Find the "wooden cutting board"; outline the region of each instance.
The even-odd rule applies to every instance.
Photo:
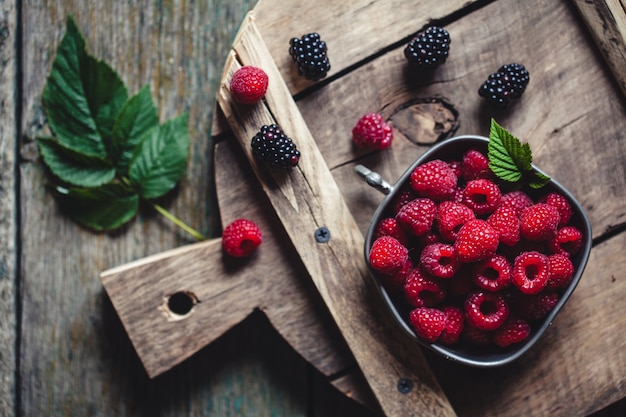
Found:
[[[596,147],[588,140],[593,131],[617,138],[626,126],[612,79],[604,70],[572,4],[567,1],[534,0],[527,2],[500,0],[487,5],[458,2],[385,2],[314,5],[302,1],[282,4],[261,0],[255,8],[256,24],[285,83],[292,95],[358,227],[364,233],[382,196],[359,180],[351,169],[357,161],[373,168],[392,183],[429,145],[457,133],[486,134],[490,117],[495,116],[501,123],[531,143],[537,163],[574,193],[590,212],[595,237],[599,238],[615,221],[615,213],[625,212],[624,180],[612,176],[624,163],[614,156],[625,154],[619,141]],[[355,366],[355,358],[307,271],[262,188],[241,147],[222,119],[217,119],[213,134],[221,139],[215,154],[216,185],[223,225],[238,217],[248,217],[261,224],[265,240],[259,252],[242,265],[225,263],[218,250],[219,240],[192,245],[104,273],[103,282],[150,376],[157,375],[177,364],[236,324],[254,309],[261,309],[287,341],[344,393],[376,407],[366,379]],[[619,382],[626,371],[623,342],[600,337],[625,325],[617,305],[626,292],[623,285],[606,286],[604,276],[623,277],[624,266],[618,259],[607,267],[593,251],[587,271],[576,293],[543,342],[522,361],[500,370],[484,371],[462,368],[426,355],[431,369],[424,369],[432,392],[438,392],[438,381],[456,411],[464,415],[517,415],[522,408],[529,415],[588,413],[626,395]],[[432,18],[445,23],[453,38],[451,58],[444,67],[426,78],[408,73],[401,52],[403,42]],[[475,94],[478,84],[500,64],[515,60],[523,61],[531,72],[531,84],[522,101],[512,111],[492,113]],[[302,35],[310,29],[320,32],[329,44],[333,68],[328,79],[315,85],[298,77],[286,54],[285,38]],[[349,139],[353,123],[366,111],[380,111],[394,126],[395,142],[389,152],[369,154],[353,149]],[[190,312],[171,315],[171,294],[188,296]],[[589,319],[609,316],[612,324],[590,339]],[[602,252],[614,257],[624,244],[623,239],[605,242]],[[594,153],[607,165],[579,164],[578,154]],[[134,267],[142,272],[132,285],[124,277]],[[562,357],[574,349],[581,352],[575,361],[563,363]],[[394,12],[405,8],[415,12],[410,15]],[[307,16],[306,24],[293,16]],[[578,176],[568,175],[576,165]],[[556,148],[578,152],[552,152]],[[592,304],[599,297],[608,302]],[[619,198],[602,198],[617,193]]]

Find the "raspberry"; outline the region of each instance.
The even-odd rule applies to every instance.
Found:
[[[411,270],[406,278],[404,289],[405,296],[410,305],[417,307],[432,307],[438,304],[444,300],[446,296],[445,290],[439,283],[425,273],[418,267]]]
[[[475,219],[474,212],[468,207],[463,204],[452,201],[442,201],[437,208],[437,229],[443,240],[450,242],[454,242],[457,237],[458,231],[462,225],[471,220]]]
[[[485,330],[489,331],[494,330],[500,327],[508,317],[510,310],[507,302],[501,294],[481,291],[479,291],[469,295],[464,304],[467,320],[470,325],[481,330]]]
[[[418,336],[431,343],[435,342],[439,337],[445,328],[446,316],[442,311],[434,308],[421,307],[411,311],[409,316],[410,322]]]
[[[438,340],[441,344],[450,346],[455,344],[459,339],[464,327],[464,314],[462,310],[454,306],[446,306],[441,309],[445,316],[445,323],[444,328],[439,337]]]
[[[502,348],[522,342],[527,339],[531,332],[530,324],[526,321],[520,318],[515,318],[509,317],[501,327],[494,332],[493,336],[493,340],[496,345]]]
[[[496,73],[490,74],[485,82],[481,86],[478,92],[480,96],[484,98],[490,103],[496,107],[505,108],[514,100],[520,98],[526,87],[529,81],[529,73],[522,64],[510,64],[500,67]]]
[[[233,95],[234,100],[243,104],[254,104],[259,102],[265,95],[268,85],[268,76],[262,69],[251,66],[243,66],[236,71],[233,75],[230,82],[230,90]]]
[[[539,200],[539,202],[548,204],[554,206],[558,211],[560,216],[560,220],[558,226],[562,227],[568,224],[571,218],[572,214],[572,208],[569,202],[566,197],[560,194],[556,193],[550,193],[544,197]]]
[[[296,66],[299,75],[303,76],[309,80],[316,81],[325,77],[330,69],[330,63],[327,54],[327,45],[321,38],[319,34],[314,32],[304,35],[300,38],[293,37],[290,41],[290,45],[289,52],[292,59]]]
[[[557,231],[555,237],[548,242],[548,247],[551,253],[560,253],[569,256],[576,254],[581,249],[583,236],[581,231],[574,226],[565,226]]]
[[[432,199],[436,201],[440,201],[449,198],[455,191],[457,183],[457,177],[451,167],[445,162],[441,160],[432,160],[418,166],[411,173],[410,178],[412,187],[420,196]]]
[[[254,155],[262,161],[277,167],[293,167],[297,165],[300,157],[300,153],[292,139],[286,136],[283,132],[275,123],[271,125],[263,125],[258,133],[251,139],[251,145]]]
[[[469,149],[463,156],[461,164],[462,176],[466,181],[469,181],[477,179],[488,179],[492,177],[492,172],[489,166],[489,160],[483,153],[475,149]]]
[[[394,197],[392,204],[392,212],[394,215],[398,213],[403,206],[407,203],[419,197],[415,191],[409,186],[409,187],[402,190]]]
[[[476,215],[486,215],[492,213],[497,208],[500,203],[501,197],[501,192],[497,184],[487,179],[478,179],[467,182],[463,194],[463,202],[474,211]]]
[[[460,161],[454,160],[450,160],[452,161],[446,161],[457,177],[457,178],[461,178],[462,176],[462,165]]]
[[[520,230],[519,219],[513,207],[500,205],[489,217],[487,221],[500,235],[499,239],[502,244],[509,246],[514,246],[520,241]]]
[[[402,293],[407,278],[409,274],[413,268],[412,260],[408,259],[399,271],[389,275],[383,274],[379,275],[382,284],[386,289],[392,293]]]
[[[548,257],[537,251],[529,251],[521,254],[515,258],[513,267],[512,280],[516,287],[524,294],[536,294],[546,287],[549,275],[549,262]]]
[[[525,192],[521,191],[512,191],[505,194],[501,197],[500,206],[505,206],[513,208],[515,211],[517,216],[519,217],[524,209],[529,206],[533,205],[533,201]]]
[[[473,269],[473,280],[476,285],[485,290],[494,292],[501,290],[507,287],[511,284],[511,266],[506,258],[503,255],[495,254],[493,256],[475,265]]]
[[[436,205],[432,200],[424,198],[417,198],[404,205],[397,214],[396,218],[401,227],[413,234],[417,236],[423,235],[430,231],[436,214]]]
[[[454,246],[457,257],[461,262],[477,262],[488,258],[495,253],[499,242],[499,235],[497,231],[484,220],[478,219],[474,219],[464,224],[459,231],[457,235],[457,239]]]
[[[454,248],[452,245],[441,243],[432,243],[423,249],[420,256],[420,264],[425,271],[436,277],[446,279],[454,276],[460,265],[456,258]]]
[[[396,239],[390,236],[384,236],[375,240],[369,252],[369,261],[371,266],[374,270],[383,274],[390,275],[400,271],[407,261],[408,259],[408,250]]]
[[[449,53],[450,37],[448,32],[444,28],[432,26],[418,33],[416,37],[412,39],[404,49],[404,54],[407,60],[418,69],[432,69],[437,67],[445,62]]]
[[[558,225],[560,218],[558,210],[553,206],[543,203],[538,203],[524,209],[520,216],[520,232],[522,237],[530,241],[544,241],[552,239],[556,234]]]
[[[227,254],[234,257],[244,257],[248,256],[256,250],[262,242],[262,233],[255,223],[246,219],[240,218],[235,220],[224,228],[222,235],[222,247]]]
[[[467,266],[470,264],[462,264],[459,270],[453,279],[443,281],[447,294],[453,297],[466,297],[467,294],[478,289],[473,281],[470,267]]]
[[[519,316],[527,320],[534,321],[544,318],[549,312],[553,310],[559,300],[559,295],[555,292],[550,292],[546,293],[542,292],[534,295],[528,295],[520,294],[511,299],[511,307]]]
[[[549,271],[548,282],[546,288],[553,289],[559,289],[565,287],[572,279],[574,271],[574,267],[568,256],[561,254],[555,254],[548,256],[549,264]]]
[[[409,245],[408,244],[408,240],[405,232],[398,224],[397,220],[392,217],[388,217],[390,218],[385,218],[380,221],[377,226],[374,235],[375,239],[384,236],[392,236],[405,246]]]
[[[375,150],[382,150],[389,147],[391,145],[393,137],[393,131],[390,125],[384,120],[380,114],[376,113],[367,113],[360,118],[352,131],[352,139],[356,146],[364,149]]]

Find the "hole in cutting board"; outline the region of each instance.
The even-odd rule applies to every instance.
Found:
[[[167,311],[168,311],[173,319],[182,319],[188,316],[192,312],[193,308],[198,301],[197,297],[193,293],[186,291],[179,291],[167,297],[166,302]]]

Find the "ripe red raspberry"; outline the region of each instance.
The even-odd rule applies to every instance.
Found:
[[[507,302],[503,295],[499,293],[487,292],[483,291],[479,291],[469,295],[464,304],[467,321],[472,326],[481,330],[485,330],[489,331],[497,329],[502,325],[509,315],[510,310]]]
[[[404,265],[399,271],[389,275],[383,274],[379,274],[379,277],[383,286],[392,294],[399,294],[403,292],[404,287],[407,278],[409,274],[413,268],[413,264],[410,258],[408,258]]]
[[[463,194],[463,203],[472,209],[476,215],[486,215],[492,213],[500,203],[501,197],[501,192],[497,184],[487,179],[478,179],[467,182]]]
[[[420,196],[432,199],[436,201],[441,201],[447,199],[453,195],[457,185],[457,177],[451,167],[445,162],[441,160],[432,160],[418,166],[411,173],[410,178],[412,187]]]
[[[545,288],[547,284],[549,275],[549,261],[547,256],[537,251],[529,251],[521,254],[515,258],[513,267],[512,280],[516,287],[524,294],[536,294]]]
[[[560,218],[558,210],[553,206],[542,203],[538,203],[524,209],[520,216],[520,232],[522,237],[530,241],[546,241],[552,239],[556,234],[558,225]]]
[[[518,316],[530,321],[535,321],[543,318],[554,309],[559,300],[559,295],[555,292],[541,292],[537,294],[530,295],[519,294],[511,298],[511,307]]]
[[[423,249],[420,256],[420,264],[425,271],[436,277],[445,279],[452,278],[458,269],[460,265],[456,257],[453,245],[437,242],[426,246]]]
[[[251,66],[243,66],[234,73],[230,82],[230,90],[235,100],[236,101],[243,104],[254,104],[259,102],[264,96],[268,86],[268,76],[262,69]]]
[[[357,147],[370,150],[383,150],[391,145],[393,137],[393,131],[390,125],[386,123],[380,114],[376,113],[367,113],[360,118],[352,131],[352,135],[353,141]]]
[[[567,255],[559,254],[554,254],[549,256],[548,255],[549,265],[549,273],[548,282],[546,288],[553,289],[558,289],[563,288],[569,284],[573,276],[574,270],[573,264]]]
[[[562,227],[568,224],[571,218],[572,214],[572,208],[569,202],[566,197],[558,193],[550,193],[538,201],[542,203],[548,204],[555,207],[558,211],[560,216],[560,220],[558,226]]]
[[[533,201],[525,192],[521,191],[512,191],[505,194],[501,197],[500,206],[505,206],[512,207],[515,211],[517,216],[519,217],[524,209],[529,206],[533,205]]]
[[[469,221],[462,226],[457,235],[457,239],[454,244],[455,251],[458,259],[462,262],[477,262],[488,258],[496,252],[499,241],[499,234],[487,221],[479,219]]]
[[[459,339],[464,327],[464,313],[460,308],[453,306],[446,306],[440,309],[445,315],[446,318],[444,328],[437,341],[442,344],[447,346],[454,345]]]
[[[500,242],[508,246],[514,246],[520,241],[520,224],[519,219],[513,207],[500,205],[489,217],[487,220],[490,225],[499,232],[500,237],[499,238]]]
[[[405,296],[410,305],[417,307],[432,307],[442,302],[446,296],[445,290],[440,283],[425,273],[418,267],[415,267],[409,272],[404,285],[404,290]]]
[[[398,240],[390,236],[384,236],[375,240],[373,243],[369,253],[369,261],[372,268],[376,271],[383,274],[390,275],[400,271],[407,261],[408,259],[408,251],[406,247],[401,244]]]
[[[488,291],[498,291],[508,287],[511,283],[511,266],[506,258],[503,255],[495,254],[489,258],[474,265],[473,272],[473,280],[476,285],[481,288]]]
[[[425,234],[430,231],[437,212],[436,204],[432,200],[425,198],[417,198],[405,204],[396,215],[396,219],[402,228],[416,236],[420,236]]]
[[[557,231],[556,235],[548,243],[548,248],[551,253],[560,253],[569,256],[576,254],[581,249],[583,236],[581,231],[574,226],[565,226]]]
[[[222,247],[227,254],[234,257],[244,257],[249,255],[257,249],[262,242],[262,235],[260,230],[254,222],[241,218],[235,220],[224,228],[222,235]]]
[[[431,343],[435,342],[439,337],[443,331],[445,326],[446,318],[445,314],[441,311],[435,308],[420,307],[410,312],[410,322],[418,336]]]
[[[493,340],[496,345],[502,348],[522,342],[527,339],[530,334],[531,330],[530,324],[526,321],[520,318],[509,317],[501,327],[494,332],[493,336]]]
[[[489,167],[489,160],[483,153],[475,149],[469,149],[463,156],[461,164],[462,173],[462,177],[467,181],[478,179],[490,179],[493,175],[491,170]]]
[[[377,226],[374,235],[375,239],[384,236],[390,236],[395,238],[406,247],[408,244],[408,240],[405,232],[398,224],[397,220],[392,217],[388,217],[390,218],[385,218],[380,221]]]
[[[399,193],[394,196],[393,201],[391,205],[392,214],[396,215],[405,204],[419,197],[417,193],[409,186],[408,188],[402,189]]]
[[[455,241],[459,230],[462,225],[471,220],[475,219],[475,214],[471,209],[463,204],[452,201],[442,201],[437,208],[437,229],[441,237],[444,241],[453,242]]]
[[[462,176],[462,166],[460,161],[456,160],[448,160],[446,161],[457,177],[457,178],[461,178]]]

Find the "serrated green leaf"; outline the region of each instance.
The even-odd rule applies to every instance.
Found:
[[[538,189],[543,187],[544,186],[549,182],[551,178],[548,176],[542,173],[537,171],[533,171],[533,176],[529,182],[529,186],[534,189]]]
[[[100,158],[91,156],[87,156],[65,147],[51,138],[42,138],[37,138],[37,142],[41,156],[51,172],[64,182],[79,187],[97,187],[113,180],[115,176],[115,169],[106,161]]]
[[[187,125],[188,119],[187,114],[171,120],[147,133],[140,145],[130,164],[129,171],[129,176],[132,183],[137,189],[142,197],[149,199],[158,198],[172,189],[184,173],[186,168],[189,144]]]
[[[107,64],[88,55],[85,48],[85,42],[73,19],[68,16],[66,33],[58,47],[52,69],[43,92],[42,99],[50,127],[59,143],[77,152],[102,158],[108,158],[107,149],[115,119],[128,97],[127,91],[119,76]]]
[[[159,121],[157,111],[152,99],[149,87],[145,86],[135,95],[129,99],[123,107],[115,123],[113,130],[111,144],[111,156],[112,160],[116,161],[116,167],[119,173],[123,175],[126,174],[129,164],[137,147],[148,131],[158,125]]]
[[[137,213],[139,205],[139,196],[119,183],[110,183],[97,188],[88,189],[55,187],[55,189],[68,216],[78,223],[98,231],[104,231],[116,229],[131,220]]]

